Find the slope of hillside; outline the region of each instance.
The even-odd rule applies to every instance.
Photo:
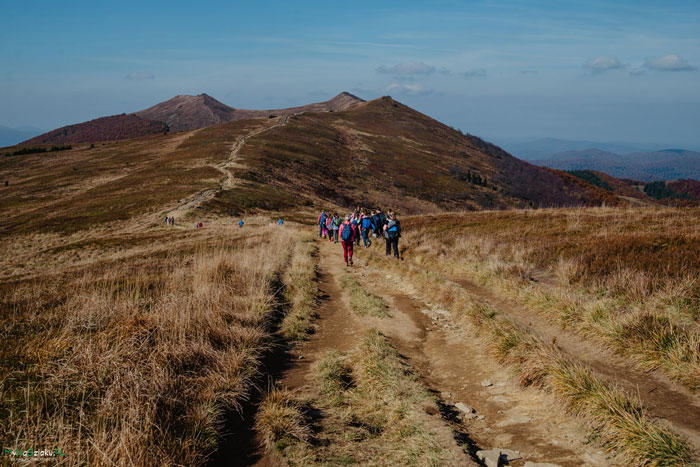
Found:
[[[128,139],[151,135],[167,133],[169,128],[162,122],[146,120],[132,114],[122,114],[99,118],[86,122],[62,127],[32,138],[22,143],[26,145],[53,144],[78,143]]]
[[[25,141],[21,144],[57,144],[123,140],[150,135],[198,129],[227,122],[307,112],[329,112],[346,110],[365,101],[349,93],[343,92],[329,100],[292,108],[265,110],[236,109],[228,106],[205,94],[195,96],[187,95],[179,95],[147,109],[130,114],[124,114],[105,117],[56,129]]]
[[[191,130],[226,122],[256,118],[265,118],[271,115],[287,115],[304,112],[340,111],[348,109],[365,101],[344,91],[330,100],[297,107],[282,109],[261,110],[239,109],[227,106],[206,94],[201,94],[196,96],[180,95],[134,114],[145,119],[166,122],[171,131]]]
[[[616,203],[616,199],[604,190],[582,184],[559,172],[540,168],[514,158],[499,148],[472,136],[462,134],[388,97],[383,97],[355,107],[345,112],[323,113],[308,113],[290,118],[287,125],[276,128],[250,140],[240,154],[241,162],[246,167],[237,176],[245,181],[241,189],[263,197],[265,192],[294,193],[287,207],[315,204],[317,200],[342,206],[359,204],[393,206],[405,212],[425,212],[521,206],[536,206]],[[243,209],[240,191],[220,193],[214,201],[221,209]]]
[[[0,158],[0,178],[10,183],[0,194],[0,230],[16,229],[74,231],[93,224],[148,215],[150,222],[180,205],[226,214],[264,210],[301,212],[311,207],[383,206],[399,209],[402,214],[491,208],[595,205],[620,203],[613,194],[564,173],[531,165],[476,137],[463,134],[386,96],[339,112],[309,112],[298,115],[236,121],[189,132],[154,135],[128,141],[78,146],[57,153],[20,155]]]

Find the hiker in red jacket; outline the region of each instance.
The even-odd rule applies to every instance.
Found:
[[[357,234],[355,225],[351,221],[351,216],[346,214],[345,221],[340,225],[339,234],[342,241],[342,244],[346,266],[353,264],[352,258],[353,254],[353,244]]]

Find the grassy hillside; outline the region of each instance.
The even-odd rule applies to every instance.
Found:
[[[243,187],[263,197],[271,190],[295,194],[290,199],[277,202],[276,207],[291,207],[315,204],[319,201],[345,206],[359,204],[392,206],[411,213],[510,207],[617,203],[616,198],[605,191],[578,181],[560,172],[539,168],[514,158],[498,148],[475,137],[462,134],[386,96],[343,112],[304,114],[290,118],[288,123],[252,139],[241,152],[241,161],[247,168],[237,175],[246,182]],[[212,203],[219,208],[243,207],[238,193],[222,193]]]
[[[695,391],[700,390],[700,360],[697,298],[700,293],[700,239],[696,227],[700,219],[696,209],[580,209],[576,210],[547,210],[530,212],[484,213],[416,217],[405,221],[407,255],[454,274],[466,274],[523,303],[534,312],[545,313],[567,326],[599,339],[647,368],[660,368],[670,376]]]
[[[153,136],[118,142],[76,145],[71,150],[0,158],[0,179],[9,182],[0,191],[0,232],[9,232],[20,228],[24,231],[44,231],[65,232],[74,231],[112,221],[121,221],[134,218],[134,222],[152,222],[161,210],[203,189],[217,187],[224,175],[217,167],[227,161],[233,144],[237,139],[255,129],[271,124],[268,119],[234,122],[193,132]],[[137,218],[151,213],[147,220]]]

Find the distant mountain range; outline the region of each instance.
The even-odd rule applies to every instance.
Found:
[[[132,113],[103,117],[86,122],[65,126],[26,140],[22,144],[58,144],[92,142],[129,139],[154,134],[161,134],[176,131],[193,130],[227,122],[272,116],[294,114],[303,112],[340,111],[346,110],[365,101],[349,93],[344,92],[327,101],[296,107],[283,109],[261,110],[238,109],[225,105],[207,94],[191,95],[179,95],[147,109]]]
[[[518,158],[529,161],[549,159],[552,155],[564,152],[587,150],[591,148],[595,148],[602,151],[619,154],[623,154],[641,152],[650,152],[662,150],[676,145],[666,144],[636,143],[628,142],[602,142],[582,140],[566,140],[554,138],[542,138],[530,141],[519,142],[511,141],[502,141],[494,137],[496,143]],[[693,147],[688,149],[700,150],[700,148]]]
[[[591,170],[604,172],[615,177],[639,180],[645,182],[661,180],[693,179],[700,180],[700,152],[689,151],[682,149],[666,149],[658,151],[644,152],[637,152],[626,154],[621,154],[605,151],[595,148],[585,149],[585,150],[556,153],[547,158],[531,161],[535,164],[561,170]]]
[[[44,132],[46,130],[30,127],[25,127],[13,128],[0,125],[0,147],[2,147],[14,145],[21,141],[31,138]]]

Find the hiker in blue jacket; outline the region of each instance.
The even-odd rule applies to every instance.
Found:
[[[399,255],[398,243],[401,236],[401,226],[396,214],[393,213],[387,217],[387,223],[384,227],[384,235],[386,242],[386,256],[390,255],[393,247],[394,257],[398,259]]]
[[[326,231],[326,215],[327,217],[325,210],[322,210],[321,213],[318,218],[319,226],[319,238],[325,238],[327,232]]]
[[[374,229],[374,225],[370,216],[364,213],[361,218],[360,223],[362,238],[364,243],[364,247],[367,248],[371,246],[371,241],[369,238],[370,230]]]

